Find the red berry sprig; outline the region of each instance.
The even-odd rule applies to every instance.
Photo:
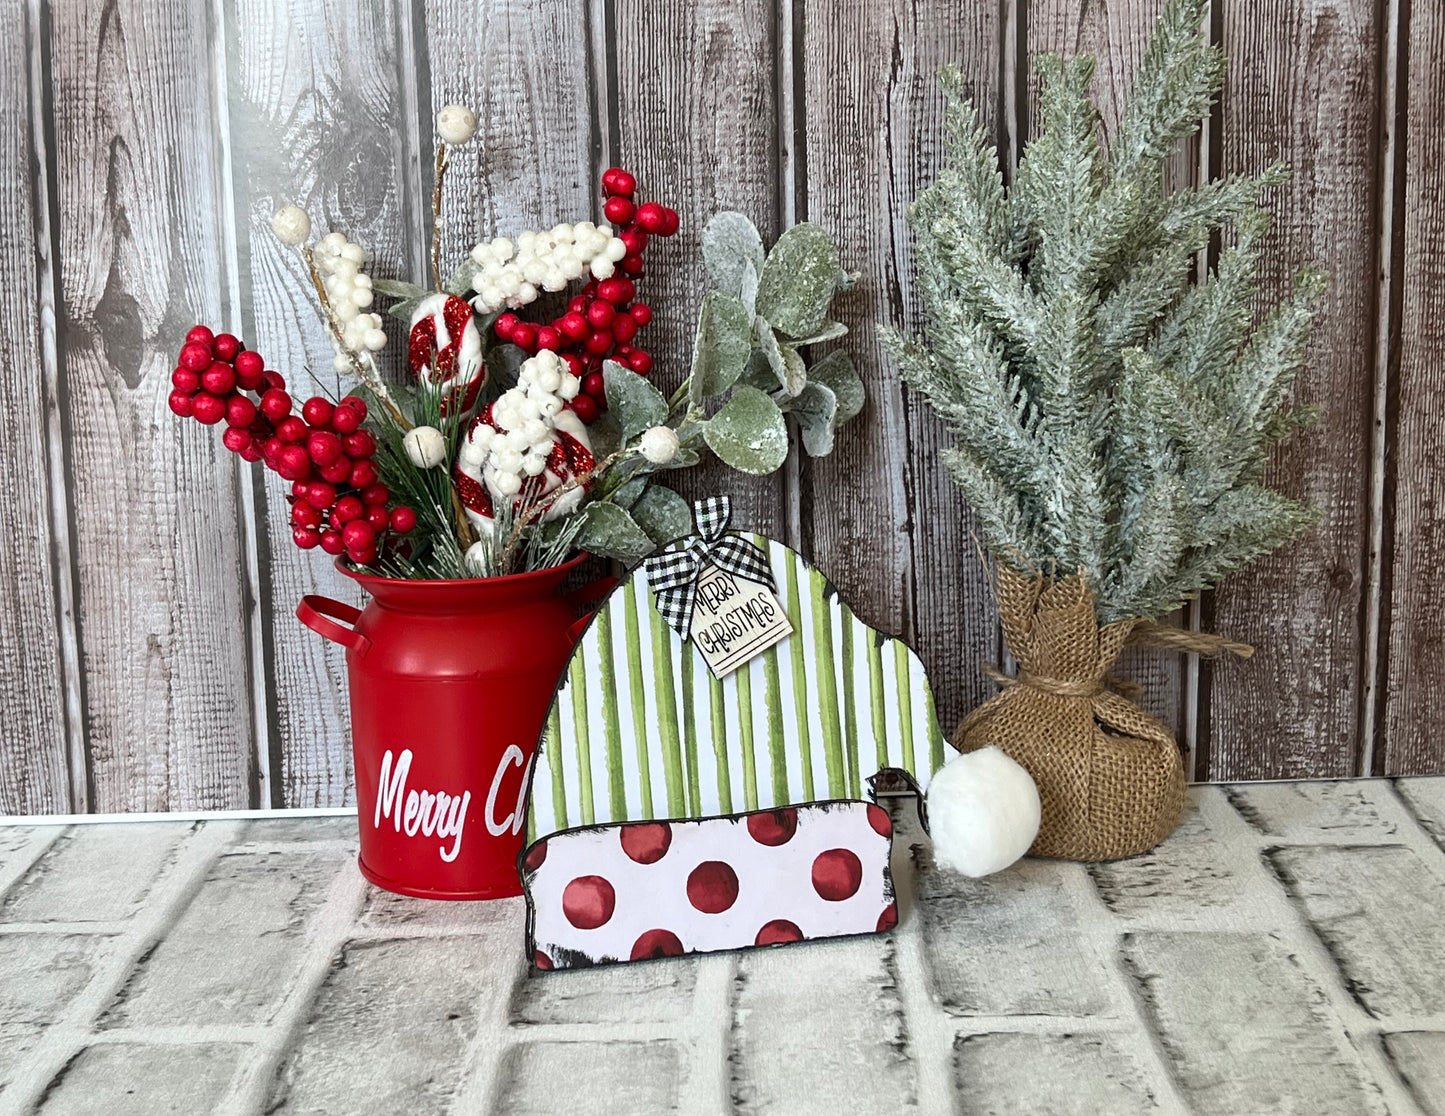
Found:
[[[403,505],[388,509],[390,494],[374,462],[376,442],[362,426],[368,412],[364,400],[350,395],[335,404],[320,396],[307,399],[298,416],[282,376],[265,368],[263,359],[230,334],[217,334],[200,324],[188,332],[173,374],[168,404],[174,413],[210,425],[225,421],[224,446],[250,462],[260,461],[293,484],[290,498],[293,542],[304,550],[319,547],[334,556],[344,552],[356,565],[374,564],[389,531],[402,536],[416,527],[416,511]],[[245,392],[257,394],[255,402]]]
[[[498,317],[493,327],[496,336],[531,354],[543,349],[557,352],[582,382],[582,390],[569,405],[583,423],[592,423],[607,406],[601,368],[605,360],[613,359],[645,377],[653,368],[653,356],[633,344],[637,332],[651,322],[653,315],[648,303],[635,301],[635,282],[644,275],[643,254],[651,236],[670,237],[679,229],[678,212],[653,201],[636,204],[636,177],[616,166],[604,173],[600,182],[607,196],[603,211],[608,221],[622,230],[617,234],[628,250],[611,278],[589,281],[569,304],[567,311],[550,323],[539,326],[509,312]]]

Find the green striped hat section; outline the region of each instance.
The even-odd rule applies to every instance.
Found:
[[[755,537],[770,559],[780,600],[788,610],[794,634],[718,681],[691,642],[683,642],[656,611],[644,569],[636,570],[613,592],[574,650],[543,734],[532,783],[530,823],[538,837],[581,825],[712,816],[819,800],[864,798],[866,780],[886,766],[909,771],[922,787],[945,760],[945,745],[922,664],[906,644],[874,631],[852,614],[820,572],[783,544]]]

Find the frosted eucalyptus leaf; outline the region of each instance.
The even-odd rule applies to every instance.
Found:
[[[594,459],[600,461],[618,451],[623,443],[622,433],[616,417],[611,411],[602,413],[588,428],[588,434]]]
[[[757,302],[757,313],[768,321],[774,329],[794,338],[810,336],[821,328],[834,293],[840,268],[837,250],[827,232],[816,224],[803,223],[786,230],[769,253],[761,274]]]
[[[388,297],[398,299],[419,300],[432,292],[424,288],[406,281],[387,279],[374,279],[372,283],[373,291]]]
[[[835,288],[838,293],[850,290],[857,285],[861,278],[861,272],[840,269],[835,279]]]
[[[668,413],[667,401],[646,378],[612,361],[604,363],[603,372],[609,414],[614,415],[619,425],[622,444],[626,444],[646,429],[666,421]]]
[[[752,318],[737,297],[715,289],[705,294],[699,316],[692,365],[690,395],[693,403],[700,404],[706,399],[723,394],[734,385],[746,366],[752,347]]]
[[[661,470],[670,470],[694,467],[700,463],[702,457],[697,450],[687,446],[681,446],[672,461],[660,467],[649,467]]]
[[[765,475],[773,472],[782,465],[788,453],[788,438],[783,414],[773,399],[763,392],[751,387],[742,387],[737,389],[725,405],[703,427],[704,437],[708,445],[723,462],[741,471],[755,475]]]
[[[838,404],[837,398],[831,389],[819,383],[809,382],[794,400],[789,401],[787,408],[797,422],[804,450],[809,456],[816,457],[826,456],[832,451]]]
[[[776,386],[781,387],[788,396],[796,396],[807,382],[807,368],[793,347],[781,345],[767,322],[760,320],[756,322],[759,347],[772,371],[777,382]]]
[[[864,386],[856,371],[852,358],[846,351],[836,350],[813,364],[808,371],[809,382],[823,385],[830,389],[837,401],[837,411],[834,426],[841,426],[860,413],[865,404],[865,391]]]
[[[820,329],[812,335],[796,339],[794,344],[798,347],[822,343],[839,339],[848,334],[849,329],[844,323],[833,321],[825,321]]]
[[[471,291],[474,285],[475,280],[481,269],[481,266],[469,257],[460,263],[444,286],[444,291],[452,295],[461,296]]]
[[[633,519],[650,537],[655,544],[662,545],[688,534],[693,530],[692,511],[687,501],[671,489],[659,484],[648,485],[642,497],[629,509]]]
[[[648,477],[644,475],[635,477],[619,487],[609,498],[614,503],[630,511],[646,490],[650,482]]]
[[[707,272],[720,289],[737,297],[742,294],[744,273],[747,265],[751,264],[756,272],[762,269],[765,256],[760,236],[754,224],[743,214],[733,211],[725,211],[717,214],[708,221],[701,234],[701,247]]]
[[[740,298],[750,317],[754,316],[756,312],[759,285],[760,267],[755,266],[750,259],[745,266],[741,285]]]
[[[406,298],[394,304],[386,310],[389,315],[409,324],[415,312],[423,300],[424,295],[420,297]]]
[[[577,546],[596,555],[613,558],[629,563],[639,561],[654,549],[653,541],[626,510],[607,500],[587,504],[582,513],[584,520],[576,540]]]

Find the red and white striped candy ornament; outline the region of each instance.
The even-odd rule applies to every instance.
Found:
[[[409,338],[408,354],[411,370],[423,386],[433,391],[447,391],[449,400],[458,399],[463,412],[473,405],[486,378],[483,356],[483,339],[470,304],[466,300],[449,294],[437,293],[422,299],[412,317]]]
[[[596,465],[585,426],[568,405],[581,388],[578,380],[555,353],[544,351],[522,363],[516,385],[477,414],[459,448],[455,471],[462,501],[473,524],[487,538],[495,529],[495,508],[510,500],[515,512],[524,511],[573,478],[588,472]],[[553,520],[576,511],[591,484],[586,482],[559,496],[537,520]]]

